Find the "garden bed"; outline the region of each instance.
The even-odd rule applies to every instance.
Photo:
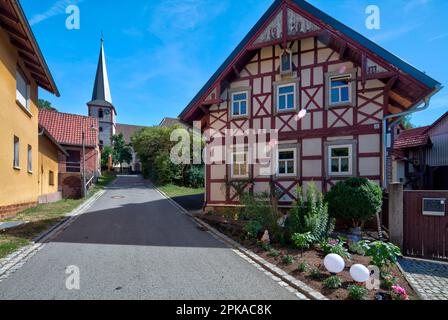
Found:
[[[227,219],[220,216],[212,215],[202,215],[197,217],[211,225],[221,232],[238,242],[264,259],[280,268],[292,276],[303,282],[332,300],[350,300],[348,287],[354,284],[349,272],[350,268],[353,264],[360,264],[367,266],[371,264],[371,258],[357,254],[351,253],[351,260],[346,260],[346,266],[343,272],[338,275],[342,282],[341,288],[335,289],[329,289],[324,286],[324,281],[332,275],[325,268],[323,262],[325,255],[323,251],[318,246],[314,246],[310,249],[303,252],[300,250],[275,244],[272,244],[271,249],[266,248],[262,248],[256,240],[247,239],[243,226],[244,222]],[[396,265],[388,268],[388,272],[396,276],[395,284],[405,289],[408,294],[410,299],[417,299],[415,294]],[[383,287],[379,290],[369,290],[366,300],[375,300],[377,294],[381,294],[386,299],[390,299],[389,290]],[[306,264],[306,271],[299,270]],[[292,263],[285,262],[292,257]],[[313,269],[315,273],[313,277],[312,273]]]

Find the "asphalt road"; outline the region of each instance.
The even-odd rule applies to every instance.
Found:
[[[198,228],[191,219],[181,212],[139,177],[120,177],[113,186],[82,215],[34,256],[21,268],[0,284],[0,299],[193,299],[197,300],[208,299],[216,300],[227,299],[298,299],[291,293],[206,232]],[[80,272],[80,290],[68,290],[66,286],[67,275],[65,270],[69,266],[76,266]]]

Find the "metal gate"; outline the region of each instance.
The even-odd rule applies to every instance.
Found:
[[[448,259],[448,191],[404,191],[403,198],[404,204],[403,209],[404,217],[403,224],[404,222],[403,238],[404,254],[411,256],[415,256],[433,259]]]

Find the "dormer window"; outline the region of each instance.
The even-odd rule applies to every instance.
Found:
[[[281,56],[280,72],[283,74],[292,72],[292,53],[288,50],[284,50]]]
[[[103,109],[99,109],[98,113],[98,117],[101,118],[105,117],[104,116],[104,112]]]

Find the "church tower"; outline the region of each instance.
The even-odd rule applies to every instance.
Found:
[[[90,116],[97,118],[99,122],[99,126],[98,130],[100,147],[112,145],[112,137],[116,132],[116,118],[117,114],[114,106],[112,102],[105,57],[104,50],[104,41],[101,37],[101,46],[94,87],[91,101],[87,103]]]

